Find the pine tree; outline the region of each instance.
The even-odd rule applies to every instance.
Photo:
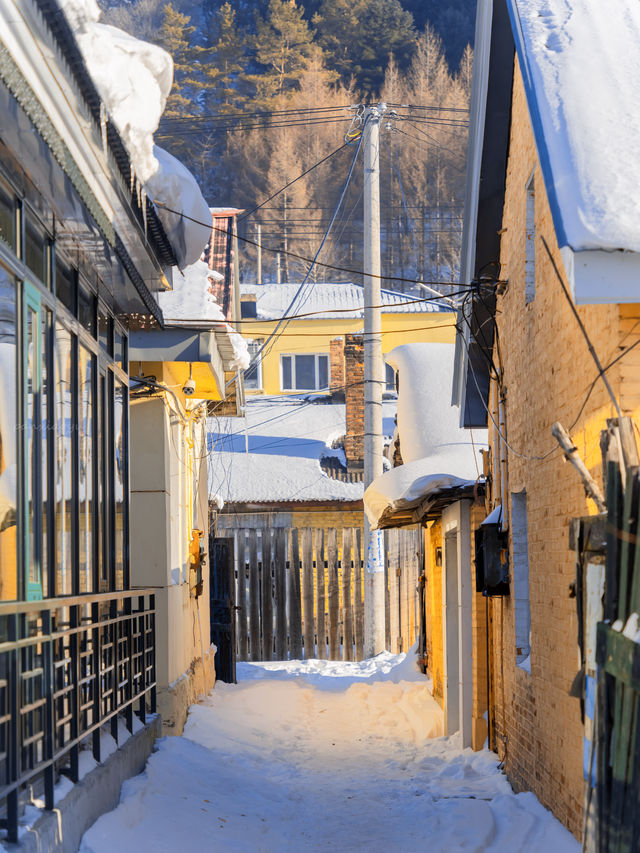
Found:
[[[236,12],[229,2],[225,2],[214,14],[209,25],[211,47],[207,55],[204,73],[204,84],[206,88],[206,113],[226,113],[237,112],[243,108],[247,101],[246,83],[244,77],[248,65],[247,46],[247,35],[238,28],[236,20]]]
[[[258,66],[257,72],[249,78],[254,88],[256,105],[266,109],[277,99],[297,88],[300,75],[307,66],[314,52],[313,32],[303,17],[303,10],[296,5],[295,0],[270,0],[266,18],[257,17],[256,32],[253,42],[256,62]]]
[[[167,4],[164,9],[163,19],[158,41],[172,56],[174,64],[174,80],[172,89],[168,98],[164,116],[169,117],[186,117],[195,115],[201,110],[197,100],[201,90],[201,61],[203,57],[204,48],[192,44],[192,37],[196,30],[190,23],[190,18],[176,10],[171,4]]]

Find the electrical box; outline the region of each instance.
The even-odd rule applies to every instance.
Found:
[[[190,587],[193,594],[196,598],[203,594],[203,568],[206,561],[206,554],[203,530],[193,529],[189,547],[190,575]]]
[[[481,593],[485,596],[500,596],[509,595],[509,557],[507,532],[502,530],[501,519],[501,509],[494,510],[475,531],[475,549],[476,591]]]

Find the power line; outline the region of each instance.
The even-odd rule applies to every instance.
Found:
[[[453,282],[442,280],[421,280],[385,274],[373,275],[372,273],[322,262],[287,250],[266,246],[247,237],[236,235],[238,240],[247,244],[261,247],[263,251],[267,251],[276,254],[285,255],[315,266],[320,266],[324,268],[359,276],[364,275],[383,280],[414,284],[443,285],[450,286]],[[162,209],[202,226],[229,235],[229,229],[216,226],[190,216],[183,212],[172,208],[162,202],[155,200],[154,204]]]

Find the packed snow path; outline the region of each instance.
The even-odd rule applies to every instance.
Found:
[[[393,853],[476,851],[578,853],[578,842],[529,794],[514,795],[493,753],[458,749],[456,738],[441,738],[442,714],[424,679],[406,659],[385,654],[361,664],[329,663],[318,661],[238,665],[238,685],[218,684],[208,698],[191,709],[183,737],[163,738],[148,762],[146,772],[125,784],[118,809],[102,817],[85,835],[80,853],[211,851],[259,853],[300,853],[309,849]]]

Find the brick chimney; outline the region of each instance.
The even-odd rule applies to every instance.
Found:
[[[330,340],[330,390],[333,402],[343,402],[345,398],[345,366],[344,343],[344,338],[340,337]]]
[[[364,467],[364,357],[363,334],[346,334],[344,345],[345,402],[346,406],[346,434],[344,444],[345,453],[349,472],[362,472]]]

